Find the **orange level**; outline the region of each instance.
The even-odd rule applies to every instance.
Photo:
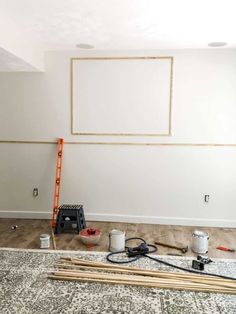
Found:
[[[51,220],[51,224],[52,228],[55,228],[56,226],[56,221],[58,213],[59,204],[60,196],[60,189],[61,183],[62,167],[63,149],[64,139],[60,138],[58,141],[58,145],[56,163],[56,172],[55,181],[54,196],[53,211]]]

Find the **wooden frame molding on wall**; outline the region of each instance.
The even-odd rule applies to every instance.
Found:
[[[71,107],[70,105],[71,111],[71,135],[79,135],[90,136],[88,135],[97,136],[140,136],[145,137],[152,136],[150,137],[167,136],[172,136],[172,110],[173,76],[173,66],[174,58],[171,56],[141,56],[139,57],[79,57],[70,59],[70,93],[71,93],[70,97]],[[74,132],[74,100],[73,95],[74,91],[73,84],[73,65],[74,61],[83,60],[151,60],[153,59],[165,59],[170,60],[170,76],[169,74],[170,79],[169,92],[168,125],[168,133],[159,134],[125,133],[105,133],[85,132]]]
[[[126,146],[147,146],[168,147],[235,147],[236,149],[236,143],[156,143],[152,142],[148,143],[140,142],[99,142],[68,141],[64,141],[64,144],[73,145],[97,145]],[[35,140],[29,141],[31,140],[0,140],[0,144],[55,144],[59,143],[55,140],[47,141]]]

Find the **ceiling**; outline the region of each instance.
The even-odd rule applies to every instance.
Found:
[[[0,0],[0,10],[33,35],[35,40],[43,44],[44,50],[62,50],[75,49],[76,44],[84,43],[93,45],[95,49],[115,49],[163,49],[208,48],[208,42],[219,41],[227,42],[229,48],[236,48],[236,37],[235,0],[164,0],[42,0],[38,1],[26,0]]]
[[[228,44],[224,48],[236,48],[236,37],[235,0],[127,0],[17,0],[0,0],[0,71],[27,71],[36,70],[43,71],[43,55],[46,50],[74,50],[78,44],[94,46],[94,50],[145,50],[168,49],[221,49],[209,47],[208,42],[224,42]]]
[[[35,70],[35,68],[29,64],[27,63],[5,50],[0,47],[0,72],[12,72],[12,71],[16,72],[20,72],[25,71],[34,72]]]

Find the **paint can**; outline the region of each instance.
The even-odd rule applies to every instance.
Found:
[[[111,252],[115,252],[124,251],[125,249],[125,232],[118,230],[114,229],[109,232],[109,249]]]
[[[195,230],[192,234],[192,247],[191,247],[193,252],[196,253],[200,254],[204,254],[208,253],[208,247],[209,235],[208,233],[203,231]]]
[[[50,248],[50,235],[48,234],[41,234],[40,237],[40,247],[41,249],[45,249]]]

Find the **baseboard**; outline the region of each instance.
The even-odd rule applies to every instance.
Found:
[[[87,221],[96,221],[119,222],[135,223],[158,224],[178,225],[189,226],[196,226],[215,227],[236,228],[236,220],[216,219],[195,218],[173,217],[168,217],[148,216],[128,215],[106,214],[102,214],[85,213],[85,217]],[[51,219],[51,212],[43,212],[21,211],[0,211],[0,218],[5,218],[28,219]]]
[[[217,227],[236,228],[236,220],[214,219],[191,218],[177,217],[171,217],[149,216],[126,215],[118,215],[112,214],[114,215],[102,214],[86,214],[86,219],[90,221],[100,221],[119,222],[136,223],[155,224],[172,225],[195,226]]]

